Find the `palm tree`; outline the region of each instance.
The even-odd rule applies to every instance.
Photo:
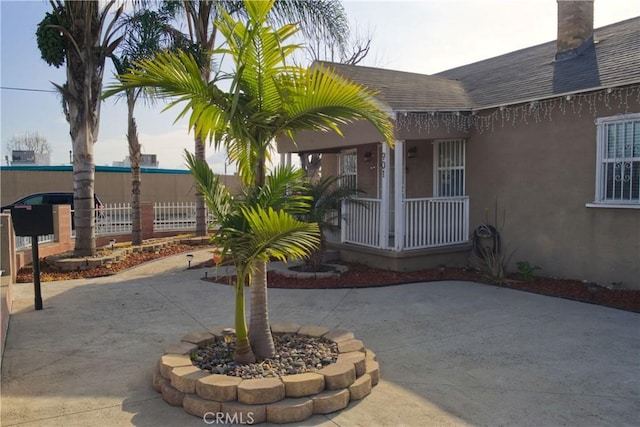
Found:
[[[198,190],[215,219],[211,226],[217,229],[212,240],[220,249],[223,258],[230,257],[236,267],[235,306],[236,352],[233,359],[238,363],[252,363],[256,360],[249,339],[245,316],[245,298],[244,293],[246,284],[253,282],[252,277],[257,274],[263,274],[260,270],[271,257],[284,261],[303,257],[318,244],[320,231],[317,224],[296,220],[292,214],[304,212],[308,209],[308,196],[296,195],[296,191],[302,188],[296,184],[302,182],[303,172],[284,167],[277,168],[269,178],[268,183],[260,189],[253,187],[246,188],[240,196],[234,198],[218,176],[214,174],[207,164],[190,153],[184,152],[187,163],[196,181]],[[252,310],[251,315],[252,320],[258,314]],[[251,341],[254,347],[260,343]],[[269,319],[263,319],[267,325]],[[252,292],[253,299],[256,292]]]
[[[93,146],[97,140],[99,124],[102,82],[106,58],[112,54],[123,37],[116,37],[118,33],[117,21],[122,12],[122,5],[116,12],[111,21],[107,19],[115,1],[110,1],[101,9],[98,1],[58,1],[51,1],[52,11],[47,13],[39,25],[36,33],[38,45],[44,60],[50,65],[59,67],[66,63],[67,82],[63,85],[55,85],[62,96],[64,114],[70,125],[73,153],[75,244],[75,256],[92,256],[96,253],[94,191],[95,165]]]
[[[320,271],[326,246],[325,232],[337,229],[340,218],[340,212],[342,201],[353,198],[361,191],[349,186],[339,185],[344,176],[336,176],[332,177],[325,177],[315,181],[308,181],[303,192],[310,197],[310,209],[301,215],[300,219],[306,222],[317,223],[322,231],[318,248],[311,253],[305,262],[304,268],[308,271]]]
[[[187,46],[180,33],[174,31],[169,24],[171,17],[163,8],[157,11],[141,8],[130,15],[123,15],[123,23],[125,30],[125,36],[119,47],[119,52],[111,56],[117,74],[124,74],[132,65],[135,61],[152,56],[161,50],[173,48],[183,48]],[[132,178],[131,185],[131,214],[132,230],[131,237],[133,246],[142,244],[142,227],[140,203],[141,199],[141,147],[134,112],[136,104],[142,94],[142,88],[129,88],[124,93],[126,100],[128,114],[127,121],[127,137]]]
[[[214,48],[216,42],[217,28],[213,24],[223,9],[229,14],[247,17],[247,11],[242,1],[234,0],[184,0],[179,2],[173,1],[164,1],[165,10],[172,10],[175,15],[182,15],[186,21],[188,31],[185,35],[191,42],[193,49],[196,53],[195,57],[199,65],[202,79],[208,82],[211,78]],[[288,0],[276,2],[273,6],[273,12],[269,18],[275,22],[299,22],[303,29],[303,33],[308,37],[321,37],[336,46],[342,49],[345,43],[344,35],[348,33],[348,23],[342,6],[339,0]],[[196,199],[196,234],[203,237],[206,233],[206,224],[204,200],[198,193]],[[194,152],[199,159],[205,160],[205,145],[199,133],[194,133]]]
[[[126,75],[120,76],[121,84],[113,87],[107,93],[112,94],[130,87],[150,86],[158,96],[175,98],[170,105],[187,102],[179,117],[189,114],[191,124],[203,140],[210,139],[216,149],[224,148],[232,161],[237,164],[240,176],[245,186],[263,189],[266,183],[266,166],[273,143],[278,136],[301,130],[332,131],[340,133],[339,125],[366,119],[378,130],[385,141],[391,145],[394,139],[392,121],[374,100],[372,92],[338,75],[332,70],[321,65],[308,69],[287,65],[286,60],[299,46],[283,44],[297,32],[295,25],[286,25],[277,29],[270,28],[265,21],[274,1],[246,1],[245,6],[249,17],[246,24],[223,12],[216,25],[227,41],[227,48],[217,50],[233,59],[235,71],[227,75],[219,73],[212,82],[202,79],[197,61],[189,54],[161,53],[153,60],[143,60]],[[266,265],[253,268],[256,275],[252,292],[265,296],[264,301],[257,297],[250,310],[256,319],[267,319],[266,283]],[[250,324],[251,339],[265,344],[252,348],[259,358],[272,357],[274,350],[268,324]],[[230,90],[224,91],[218,85],[222,79],[230,80]],[[262,259],[254,259],[256,263],[267,263]]]

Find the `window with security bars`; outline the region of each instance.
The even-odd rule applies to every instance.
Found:
[[[598,129],[597,145],[598,155],[596,190],[596,202],[606,204],[640,204],[640,114],[629,114],[598,119],[596,122]]]
[[[461,139],[453,140],[438,140],[434,142],[434,195],[437,197],[452,197],[465,195],[465,141]]]
[[[355,149],[340,152],[340,163],[339,163],[341,179],[341,184],[343,187],[357,189],[357,153]]]

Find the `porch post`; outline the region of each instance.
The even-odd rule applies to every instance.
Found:
[[[389,163],[391,150],[389,146],[385,141],[382,145],[380,163],[379,165],[381,174],[381,190],[380,194],[381,204],[380,219],[381,223],[380,230],[380,237],[379,239],[381,248],[389,248],[389,230],[390,194],[390,183],[391,179]]]
[[[404,140],[395,140],[394,157],[394,250],[398,252],[403,250],[404,245],[404,178],[403,180],[405,166],[404,165]]]

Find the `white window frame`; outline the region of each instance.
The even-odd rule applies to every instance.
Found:
[[[339,175],[342,176],[341,182],[341,186],[352,185],[354,189],[357,189],[357,149],[350,149],[348,150],[344,150],[340,152],[339,161]],[[352,168],[348,169],[345,164],[347,158],[352,159],[353,163]]]
[[[640,187],[637,194],[630,192],[629,199],[616,199],[608,197],[606,193],[607,189],[607,169],[613,163],[631,164],[629,182],[633,181],[633,163],[640,162],[640,156],[634,156],[633,149],[631,157],[626,156],[624,151],[622,156],[614,159],[607,159],[606,154],[608,138],[608,126],[622,124],[628,122],[633,122],[633,126],[640,126],[640,113],[634,113],[600,118],[596,119],[597,133],[596,178],[595,193],[595,199],[593,203],[588,203],[586,207],[623,208],[640,209]],[[632,146],[635,141],[631,140]]]
[[[433,193],[434,197],[461,197],[466,195],[466,141],[463,139],[441,139],[433,141]],[[442,174],[448,173],[450,177],[454,171],[461,171],[462,175],[462,181],[459,189],[461,194],[451,192],[454,187],[450,187],[447,195],[443,193],[444,189],[441,185],[442,181]],[[445,159],[446,162],[440,161]]]

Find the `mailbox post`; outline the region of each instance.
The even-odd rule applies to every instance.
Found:
[[[53,216],[53,212],[52,205],[19,205],[11,208],[11,214],[16,236],[30,236],[32,241],[33,274],[35,301],[35,310],[42,310],[43,306],[40,282],[40,270],[38,244],[38,236],[52,234],[54,233]]]

